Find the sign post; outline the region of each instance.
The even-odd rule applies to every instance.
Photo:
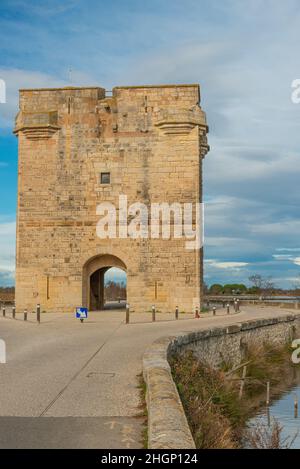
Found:
[[[87,319],[88,317],[88,309],[83,307],[76,307],[76,318],[80,319],[80,322],[83,323],[84,319]]]

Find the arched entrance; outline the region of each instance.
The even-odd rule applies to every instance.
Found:
[[[116,256],[108,254],[99,255],[92,258],[84,265],[83,272],[83,303],[90,311],[100,310],[104,309],[105,304],[104,289],[104,280],[105,274],[110,268],[114,267],[126,272],[126,266],[124,262]]]

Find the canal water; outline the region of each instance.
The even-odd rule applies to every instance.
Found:
[[[275,301],[279,301],[283,303],[295,303],[300,301],[300,297],[296,296],[292,297],[293,296],[271,296],[273,297],[268,297],[264,298],[264,301],[269,302]]]
[[[294,449],[300,449],[300,381],[296,384],[292,388],[280,395],[277,400],[273,400],[269,408],[269,418],[265,407],[257,415],[248,422],[249,428],[257,423],[262,424],[267,426],[272,419],[276,419],[282,429],[281,438],[282,440],[286,440],[290,443],[294,438],[294,440],[290,447]],[[295,408],[294,404],[296,398],[298,400],[299,404],[298,412],[295,412]]]

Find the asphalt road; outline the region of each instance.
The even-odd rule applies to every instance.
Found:
[[[138,448],[142,447],[141,438],[144,420],[137,418],[116,417],[112,418],[104,417],[47,417],[43,418],[29,417],[0,417],[0,448],[13,449],[76,449],[80,448],[91,449],[117,449],[121,447],[126,448]]]
[[[7,364],[0,364],[0,448],[138,448],[143,446],[142,437],[143,421],[138,377],[142,367],[142,356],[145,350],[156,338],[215,325],[228,324],[256,317],[264,317],[287,313],[289,310],[246,308],[244,312],[230,316],[226,315],[196,319],[184,314],[177,322],[171,315],[157,315],[157,323],[150,323],[150,314],[131,315],[132,324],[126,325],[123,311],[107,311],[91,313],[88,320],[82,324],[70,314],[43,314],[41,324],[37,324],[34,315],[30,314],[27,322],[22,321],[21,315],[15,320],[0,317],[0,338],[5,340],[7,349]]]

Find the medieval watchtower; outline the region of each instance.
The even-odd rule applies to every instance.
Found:
[[[17,223],[16,296],[16,309],[33,308],[39,302],[46,311],[72,311],[77,306],[83,305],[93,309],[101,309],[103,302],[103,279],[105,270],[115,265],[127,272],[127,300],[135,311],[149,310],[154,303],[160,311],[173,311],[177,304],[181,310],[190,311],[201,301],[202,271],[202,249],[187,250],[185,244],[187,239],[152,239],[121,237],[102,239],[97,236],[96,227],[99,220],[98,205],[104,202],[118,207],[120,194],[126,195],[129,205],[140,201],[147,206],[153,203],[189,203],[202,201],[202,161],[208,149],[206,137],[207,129],[205,115],[199,104],[199,85],[168,85],[164,86],[138,86],[116,87],[110,96],[100,87],[48,89],[28,89],[20,91],[20,111],[17,116],[15,132],[19,139],[18,210]]]

